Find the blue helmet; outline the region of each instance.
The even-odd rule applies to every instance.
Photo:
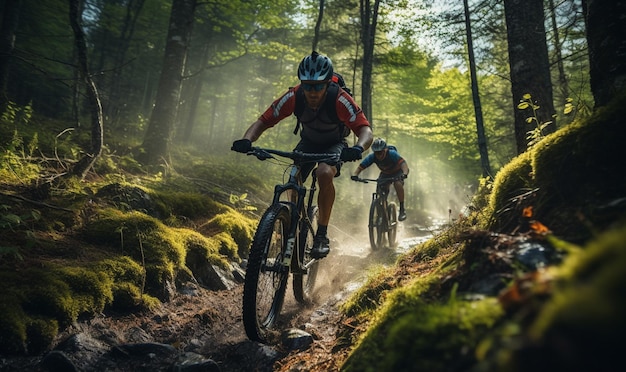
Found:
[[[302,81],[329,81],[333,75],[333,70],[332,61],[327,56],[321,55],[314,51],[311,54],[303,58],[298,67],[298,78]]]

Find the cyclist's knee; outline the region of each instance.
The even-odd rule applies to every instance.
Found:
[[[327,181],[332,181],[337,172],[337,170],[335,166],[331,166],[323,163],[318,165],[316,172],[317,177],[319,182]]]

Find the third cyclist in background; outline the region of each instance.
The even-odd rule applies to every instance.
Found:
[[[406,218],[404,202],[404,179],[408,176],[409,170],[407,163],[398,152],[395,146],[388,145],[383,139],[377,138],[372,144],[371,149],[374,151],[364,158],[351,178],[354,180],[358,179],[358,175],[365,169],[375,163],[378,167],[380,171],[379,178],[397,178],[394,182],[394,186],[400,206],[398,220],[403,222]]]

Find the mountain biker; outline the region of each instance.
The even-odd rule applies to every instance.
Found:
[[[398,220],[402,221],[406,219],[406,213],[404,205],[404,179],[408,177],[409,170],[407,162],[400,155],[394,146],[387,146],[387,144],[382,138],[376,138],[370,148],[374,151],[364,158],[351,177],[352,180],[358,180],[358,175],[365,169],[375,163],[381,172],[378,178],[400,178],[393,182],[400,206]],[[390,185],[386,184],[387,191]]]
[[[250,152],[253,142],[257,140],[263,132],[294,113],[298,89],[303,89],[306,106],[298,119],[302,126],[300,133],[300,140],[294,149],[308,153],[337,153],[343,161],[355,161],[361,159],[363,151],[368,149],[373,140],[373,136],[368,119],[349,94],[342,89],[331,85],[333,74],[333,66],[329,57],[314,52],[304,57],[298,67],[298,76],[300,84],[292,88],[275,100],[257,120],[250,125],[242,139],[234,141],[231,150],[243,153]],[[319,186],[318,202],[319,212],[318,228],[314,240],[311,256],[315,258],[323,258],[330,252],[330,246],[327,231],[335,198],[333,178],[340,175],[341,162],[325,161],[317,164],[316,174]],[[334,105],[339,122],[333,122],[322,108],[327,97],[327,90],[339,88]],[[357,143],[350,147],[344,138],[350,129],[358,137]],[[314,167],[313,163],[302,164],[302,178],[304,181]]]

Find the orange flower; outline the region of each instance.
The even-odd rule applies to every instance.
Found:
[[[529,218],[532,217],[533,213],[533,207],[531,206],[527,206],[529,207],[524,208],[522,213],[523,217]]]
[[[547,233],[551,231],[544,225],[540,222],[537,221],[533,221],[530,225],[531,229],[535,232],[539,234]]]

